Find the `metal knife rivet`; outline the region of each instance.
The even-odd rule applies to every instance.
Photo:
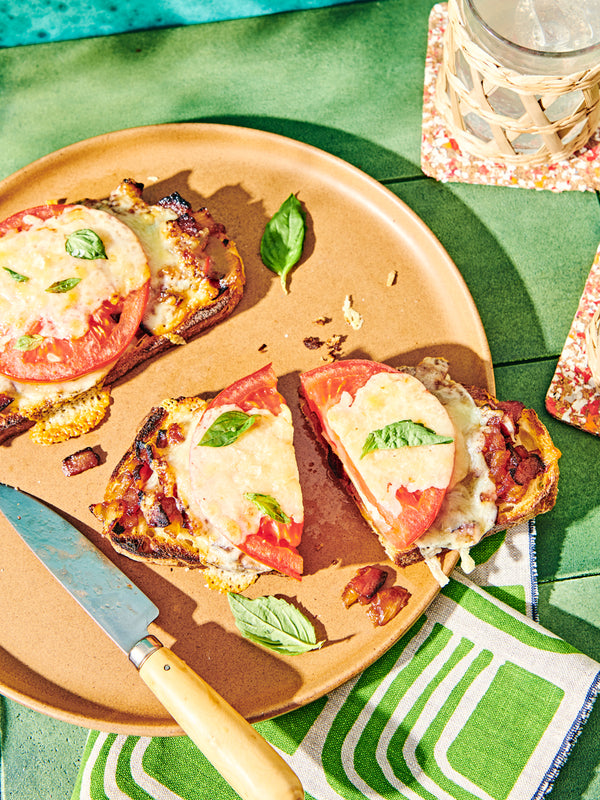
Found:
[[[164,670],[166,671],[170,670],[170,665],[166,664],[165,666],[164,664]]]

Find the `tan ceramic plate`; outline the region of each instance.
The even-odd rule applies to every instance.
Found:
[[[195,206],[207,205],[236,241],[247,266],[247,293],[232,317],[193,342],[154,361],[115,388],[109,416],[98,429],[77,440],[44,448],[32,444],[26,434],[1,447],[0,478],[53,504],[109,555],[154,601],[161,611],[153,631],[253,722],[305,705],[348,679],[384,653],[428,606],[439,590],[423,563],[398,572],[388,563],[390,577],[413,593],[409,605],[387,627],[373,628],[361,606],[344,609],[339,593],[360,565],[386,563],[383,552],[350,501],[332,481],[297,409],[298,373],[321,364],[325,348],[310,350],[302,343],[306,337],[344,336],[343,357],[366,357],[396,365],[415,362],[428,353],[448,357],[457,379],[494,388],[488,345],[473,300],[448,255],[425,225],[387,189],[345,162],[306,145],[268,133],[221,125],[177,124],[122,131],[80,142],[39,160],[0,183],[0,218],[51,199],[105,196],[124,176],[144,183],[151,202],[176,189]],[[200,572],[148,567],[116,554],[101,541],[88,505],[101,499],[111,472],[150,406],[170,396],[213,393],[271,360],[296,420],[298,458],[307,511],[302,548],[306,573],[301,583],[275,576],[261,577],[248,595],[275,594],[289,599],[313,620],[324,648],[287,659],[255,646],[238,636],[225,596],[206,589]],[[2,519],[0,523],[0,692],[34,709],[87,727],[146,735],[171,735],[181,731],[142,683],[125,656],[57,584]],[[303,259],[292,275],[289,294],[284,296],[278,279],[261,264],[258,245],[267,220],[292,191],[306,207],[308,230]],[[63,457],[87,445],[104,454],[102,466],[75,477],[65,478],[60,467]],[[342,307],[347,294],[365,322],[357,332],[344,321]],[[386,286],[388,274],[397,270],[396,285]],[[332,319],[325,327],[314,322],[323,315]]]

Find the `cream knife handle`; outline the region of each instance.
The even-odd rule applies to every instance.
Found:
[[[167,647],[163,646],[150,653],[138,668],[140,676],[181,727],[218,771],[244,800],[304,800],[304,792],[299,780],[289,766],[257,731],[210,686]]]

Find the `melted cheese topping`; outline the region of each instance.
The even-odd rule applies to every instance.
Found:
[[[457,550],[461,555],[461,566],[465,572],[471,572],[475,565],[469,554],[469,549],[494,527],[497,515],[495,486],[491,478],[482,451],[484,444],[484,429],[487,423],[487,411],[476,405],[470,394],[459,384],[450,379],[447,374],[448,364],[441,359],[427,358],[416,369],[416,375],[444,406],[453,422],[456,432],[457,456],[450,489],[446,494],[440,511],[433,525],[416,543],[421,553],[438,581],[443,585],[449,581],[441,570],[436,556],[443,549]]]
[[[69,381],[49,383],[18,383],[0,374],[0,394],[5,394],[14,398],[9,408],[11,412],[33,417],[41,411],[81,394],[94,386],[99,385],[115,363],[114,360],[100,369]]]
[[[201,555],[202,563],[233,573],[260,573],[270,571],[270,567],[265,566],[248,556],[236,547],[219,532],[207,527],[194,501],[190,471],[190,453],[196,438],[196,429],[205,407],[198,402],[190,405],[180,402],[165,401],[164,405],[169,409],[169,422],[176,421],[184,435],[184,440],[167,446],[162,451],[161,457],[165,459],[173,473],[178,498],[185,508],[192,527],[188,529],[180,529],[176,531],[170,526],[165,534],[168,539],[190,540]],[[158,476],[154,473],[144,488],[144,492],[151,492],[153,486],[158,490],[159,484]]]
[[[202,247],[207,253],[213,246],[206,228],[194,242],[185,242],[185,234],[173,224],[178,215],[173,209],[158,205],[149,205],[135,194],[130,193],[128,185],[121,184],[111,195],[109,199],[98,204],[99,208],[104,208],[132,229],[141,242],[147,257],[151,272],[150,294],[142,321],[144,328],[154,335],[165,335],[180,325],[193,307],[200,307],[210,302],[218,292],[206,278],[203,270],[199,269],[195,259],[203,259]],[[223,257],[221,245],[218,255],[221,261]],[[191,249],[186,257],[186,246]]]
[[[0,265],[28,278],[18,282],[4,269],[0,270],[0,319],[6,332],[0,342],[29,333],[37,322],[42,323],[37,332],[43,336],[63,338],[80,338],[89,328],[89,318],[107,299],[125,296],[145,283],[150,275],[145,253],[137,237],[130,228],[106,212],[77,205],[69,208],[58,217],[42,220],[35,217],[25,218],[32,226],[27,230],[9,232],[0,239]],[[66,251],[65,244],[70,235],[81,229],[92,229],[103,242],[107,259],[93,259],[75,258]],[[79,284],[64,292],[51,292],[47,289],[53,284],[73,278],[79,279]]]
[[[209,409],[204,415],[195,433],[190,455],[190,471],[193,496],[190,510],[202,518],[234,544],[243,542],[249,534],[257,532],[262,513],[253,502],[245,497],[245,493],[257,493],[272,496],[288,516],[297,522],[303,521],[303,503],[293,445],[293,433],[291,413],[285,406],[277,416],[263,409],[254,409],[247,413],[258,417],[257,421],[231,444],[221,447],[199,446],[199,442],[206,431],[220,415],[227,411],[240,410],[235,406],[226,405]]]
[[[371,377],[365,385],[357,391],[354,400],[348,392],[343,393],[338,403],[330,408],[326,415],[326,426],[336,442],[341,443],[350,461],[360,475],[360,481],[354,481],[359,493],[362,483],[380,506],[394,516],[398,515],[402,508],[396,496],[398,487],[405,487],[410,491],[422,491],[430,487],[447,488],[453,471],[455,448],[454,443],[376,450],[361,458],[363,446],[369,433],[400,420],[411,420],[424,425],[441,435],[454,437],[454,427],[444,407],[417,379],[405,373],[381,372]],[[373,511],[374,520],[379,519],[379,514]],[[373,504],[364,498],[371,509]]]

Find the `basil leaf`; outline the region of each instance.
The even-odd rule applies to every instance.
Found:
[[[269,495],[257,493],[245,493],[244,497],[254,503],[261,512],[277,522],[287,524],[291,521],[289,516],[285,513],[276,499]]]
[[[91,260],[96,259],[107,259],[105,248],[101,239],[92,229],[79,229],[68,236],[65,247],[67,253],[76,258]]]
[[[396,449],[404,447],[412,447],[428,445],[451,443],[453,438],[437,434],[432,430],[424,425],[410,420],[401,420],[369,433],[364,443],[361,458],[374,450],[389,449]]]
[[[27,282],[29,279],[29,277],[19,273],[7,267],[2,268],[9,274],[11,278],[18,282]]]
[[[261,240],[260,252],[264,265],[280,276],[283,289],[287,294],[286,278],[291,269],[298,261],[302,253],[305,233],[305,215],[300,202],[292,193],[284,202],[267,224]]]
[[[44,340],[44,336],[37,334],[33,335],[26,335],[19,337],[16,341],[16,349],[23,351],[28,351],[33,350],[40,346]]]
[[[324,642],[317,642],[314,626],[296,607],[284,600],[273,596],[262,596],[253,600],[233,593],[228,593],[228,600],[237,626],[242,636],[258,644],[283,654],[294,655],[320,648]]]
[[[207,430],[198,445],[202,446],[219,447],[226,446],[234,442],[255,423],[257,419],[256,415],[249,415],[241,411],[226,411],[218,417]]]
[[[47,287],[45,291],[51,293],[65,293],[69,291],[75,287],[81,280],[81,278],[69,278],[63,280],[55,282],[48,287]]]

